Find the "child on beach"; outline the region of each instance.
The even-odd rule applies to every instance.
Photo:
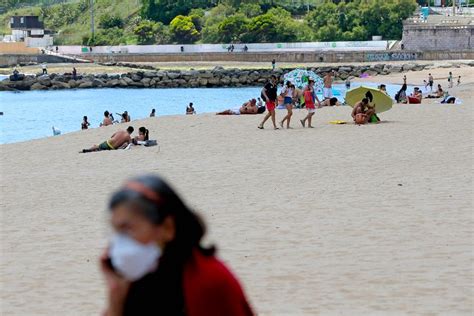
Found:
[[[303,127],[305,127],[306,123],[307,120],[308,122],[308,128],[313,128],[312,123],[312,117],[316,111],[315,104],[313,97],[313,93],[311,85],[309,85],[305,88],[304,95],[305,105],[308,111],[308,113],[306,117],[300,121]]]
[[[458,87],[461,83],[461,76],[459,76],[457,81],[457,85]]]

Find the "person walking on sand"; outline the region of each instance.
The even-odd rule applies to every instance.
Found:
[[[461,76],[458,76],[457,82],[457,86],[459,86],[461,83]]]
[[[333,77],[334,71],[331,71],[326,74],[323,80],[324,82],[323,95],[324,99],[329,99],[333,97],[332,86],[333,81]]]
[[[287,114],[280,123],[281,128],[285,127],[284,126],[284,122],[286,121],[287,129],[290,129],[290,123],[293,112],[292,111],[293,107],[292,102],[293,104],[293,99],[295,95],[295,86],[289,81],[287,81],[281,92],[281,96],[285,99],[283,103],[287,110]]]
[[[448,87],[451,88],[453,87],[453,77],[452,72],[449,72],[448,81]]]
[[[314,101],[313,97],[314,97],[313,89],[311,84],[310,84],[305,87],[305,89],[303,93],[305,102],[305,106],[308,111],[308,113],[306,117],[300,121],[303,127],[306,127],[306,120],[308,123],[307,128],[313,128],[312,123],[312,118],[314,115],[316,110]]]
[[[106,126],[113,125],[113,122],[111,118],[110,117],[110,113],[107,111],[105,111],[104,114],[104,118],[101,124],[100,123],[101,128],[102,126]]]
[[[130,125],[126,130],[120,130],[113,134],[110,139],[105,141],[99,145],[95,145],[88,149],[83,149],[80,153],[86,153],[104,150],[113,150],[121,148],[127,145],[131,142],[131,135],[135,129]]]
[[[274,72],[276,65],[276,61],[274,58],[271,63],[272,65],[272,69]]]
[[[89,117],[85,116],[84,115],[83,120],[81,124],[81,129],[83,130],[88,129],[88,128],[90,125],[89,121],[88,123],[88,118]]]
[[[276,117],[275,111],[277,95],[277,77],[274,75],[272,75],[270,80],[264,87],[261,92],[261,98],[265,101],[268,112],[261,123],[258,127],[260,129],[264,129],[264,124],[270,117],[271,119],[275,130],[279,129],[276,124]]]

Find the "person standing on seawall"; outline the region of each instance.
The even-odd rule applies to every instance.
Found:
[[[112,196],[109,204],[110,221],[114,234],[100,261],[101,270],[105,278],[108,295],[107,309],[104,314],[108,316],[123,315],[142,315],[233,316],[250,316],[254,314],[237,279],[221,261],[215,257],[215,247],[202,247],[201,241],[205,233],[205,227],[198,215],[188,208],[170,186],[157,176],[149,175],[130,180]]]
[[[272,75],[270,81],[266,84],[262,90],[261,94],[261,98],[265,101],[268,112],[261,123],[258,127],[260,129],[264,129],[264,125],[267,120],[271,117],[272,122],[275,130],[279,129],[276,125],[276,116],[275,111],[277,95],[277,79],[275,75]]]

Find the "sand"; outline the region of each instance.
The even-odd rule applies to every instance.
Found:
[[[473,313],[473,188],[472,183],[473,97],[474,79],[471,68],[451,69],[456,74],[463,70],[463,85],[451,91],[466,101],[461,105],[444,105],[428,102],[418,105],[395,105],[392,110],[381,115],[384,123],[366,126],[328,124],[333,119],[350,120],[349,107],[324,108],[316,113],[315,130],[302,129],[296,119],[303,118],[305,111],[295,110],[294,130],[273,131],[268,123],[263,132],[256,128],[262,116],[219,116],[211,115],[159,117],[133,122],[133,127],[148,126],[152,137],[159,139],[160,147],[84,154],[77,153],[80,149],[102,141],[122,126],[107,127],[22,143],[1,145],[1,232],[0,295],[2,315],[95,315],[104,307],[105,292],[97,261],[109,233],[106,207],[109,196],[127,177],[155,171],[168,178],[189,204],[203,216],[210,230],[206,242],[218,245],[220,256],[239,277],[254,308],[261,315],[343,314],[348,315],[422,314],[469,315]],[[428,72],[407,74],[409,81],[426,77]],[[397,82],[401,76],[381,77],[386,82]],[[432,70],[436,77],[444,75],[449,69]]]

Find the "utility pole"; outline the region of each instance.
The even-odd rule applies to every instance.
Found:
[[[451,0],[453,1],[453,16],[457,15],[456,14],[456,6],[455,8],[456,1],[455,0]]]
[[[94,38],[94,0],[90,0],[90,12],[91,18],[90,16],[91,22],[91,38]]]

